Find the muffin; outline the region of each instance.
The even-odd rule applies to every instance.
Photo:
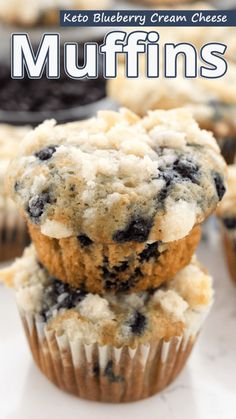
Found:
[[[228,187],[226,195],[218,209],[217,214],[219,218],[221,226],[223,243],[224,244],[225,254],[228,265],[229,271],[233,280],[236,282],[236,165],[230,165],[228,172]]]
[[[172,31],[167,27],[144,28],[151,31],[156,30],[160,37],[159,41],[160,51],[166,43],[178,44],[187,42],[200,51],[203,45],[214,42],[224,43],[227,47],[224,56],[228,64],[227,72],[222,78],[210,79],[200,77],[194,78],[187,78],[183,77],[184,70],[182,61],[178,59],[178,71],[177,78],[169,79],[164,77],[160,70],[160,78],[149,79],[145,76],[146,62],[141,57],[140,70],[141,74],[138,79],[124,78],[124,56],[120,56],[120,67],[117,78],[108,81],[108,95],[120,105],[125,106],[143,117],[148,110],[177,108],[183,106],[190,109],[201,128],[211,130],[219,143],[223,154],[228,164],[232,164],[236,153],[236,124],[234,116],[236,109],[235,92],[236,78],[236,29],[231,27],[208,27],[206,31],[199,27],[191,27],[179,26]],[[213,6],[203,2],[198,2],[175,7],[179,10],[214,10]],[[161,56],[160,56],[160,69],[165,67]],[[128,32],[135,28],[128,28]]]
[[[59,18],[59,9],[70,9],[74,10],[78,9],[99,9],[108,8],[110,1],[108,0],[48,0],[44,1],[40,0],[0,0],[0,19],[5,23],[22,26],[29,26],[29,27],[41,24],[48,25],[53,25],[58,24]]]
[[[199,239],[199,224],[215,209],[225,192],[224,178],[226,167],[212,134],[201,130],[186,110],[161,111],[151,112],[143,120],[124,108],[119,112],[107,111],[99,112],[97,116],[89,120],[65,125],[58,125],[53,121],[47,121],[29,134],[21,146],[21,151],[9,167],[7,183],[9,192],[26,220],[40,261],[52,275],[77,287],[82,287],[90,292],[123,291],[141,291],[151,286],[155,287],[171,277],[189,262]]]
[[[37,262],[35,250],[32,245],[12,267],[0,273],[0,277],[9,285],[15,288],[18,307],[34,359],[40,370],[57,386],[80,397],[92,400],[107,402],[130,402],[148,397],[160,391],[172,381],[182,369],[189,355],[212,303],[213,295],[211,279],[194,257],[189,265],[182,270],[165,286],[136,294],[107,294],[101,297],[97,294],[86,293],[83,289],[74,289],[50,276],[44,268]]]
[[[25,135],[29,132],[29,128],[25,127],[15,127],[3,124],[0,124],[0,250],[1,248],[0,257],[0,262],[3,262],[7,260],[21,255],[25,246],[29,241],[26,226],[22,218],[19,216],[14,204],[5,192],[4,181],[5,174],[10,161],[13,157],[19,145],[19,143]]]

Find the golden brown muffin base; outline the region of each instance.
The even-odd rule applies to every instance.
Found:
[[[38,227],[29,223],[29,232],[34,243],[39,261],[46,267],[50,274],[74,287],[81,288],[89,292],[101,294],[105,292],[137,292],[160,286],[164,282],[171,279],[179,270],[188,265],[200,239],[200,226],[195,226],[188,236],[180,240],[168,243],[166,246],[166,250],[147,260],[142,258],[146,243],[104,244],[93,243],[88,246],[82,246],[77,236],[58,240],[43,235]]]
[[[236,249],[235,242],[231,239],[227,233],[223,232],[223,241],[226,259],[227,261],[228,267],[231,277],[235,283],[236,285]]]
[[[34,360],[41,371],[50,381],[62,390],[84,399],[103,402],[116,403],[132,402],[147,398],[161,391],[173,381],[182,370],[193,347],[195,339],[190,339],[186,342],[180,337],[174,337],[168,342],[162,339],[157,342],[153,342],[146,346],[147,352],[142,344],[135,350],[126,346],[121,348],[117,359],[114,346],[100,347],[96,344],[92,345],[80,345],[75,351],[70,344],[66,347],[61,346],[58,339],[53,333],[43,338],[38,333],[38,328],[33,320],[30,326],[23,316],[23,323],[28,341]],[[102,361],[104,350],[107,351],[105,366]]]
[[[22,218],[16,212],[12,211],[8,212],[4,210],[0,211],[0,263],[1,263],[14,258],[22,255],[24,248],[28,245],[30,240],[28,234],[26,225]]]

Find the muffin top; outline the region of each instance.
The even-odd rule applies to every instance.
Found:
[[[29,131],[29,127],[16,127],[4,124],[0,124],[0,209],[12,206],[12,202],[7,196],[4,185],[4,178],[10,161],[14,156],[19,146],[20,142],[23,138]]]
[[[58,239],[73,236],[84,235],[94,242],[113,243],[156,241],[170,242],[186,236],[194,226],[204,220],[207,215],[213,211],[225,193],[225,185],[224,181],[226,166],[220,154],[219,149],[211,133],[201,130],[188,112],[184,110],[158,111],[150,112],[145,118],[140,119],[128,110],[124,109],[119,112],[107,111],[99,112],[96,117],[86,121],[57,126],[55,121],[48,121],[27,135],[16,158],[9,167],[7,183],[10,194],[29,222],[38,225],[44,235]]]
[[[54,331],[60,336],[66,333],[70,340],[78,339],[87,344],[91,344],[97,342],[102,345],[109,344],[120,346],[127,344],[134,346],[140,343],[146,343],[163,338],[169,339],[173,336],[195,336],[210,307],[213,298],[212,283],[211,277],[207,274],[193,257],[191,264],[178,273],[166,286],[150,290],[144,293],[127,295],[122,293],[115,296],[108,294],[102,297],[96,294],[87,293],[79,289],[74,289],[50,276],[38,263],[36,259],[34,247],[32,246],[25,251],[23,258],[17,260],[13,266],[1,272],[0,277],[15,288],[18,305],[23,315],[35,316],[38,323],[47,322],[47,330]]]
[[[230,165],[228,168],[228,174],[227,183],[228,185],[227,192],[224,197],[223,201],[222,201],[217,210],[217,214],[221,219],[225,227],[230,230],[232,229],[236,229],[236,165]]]

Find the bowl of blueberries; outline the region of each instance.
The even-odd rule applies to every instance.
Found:
[[[59,79],[48,79],[45,74],[39,79],[30,79],[26,73],[24,79],[12,79],[9,54],[1,52],[0,67],[0,123],[6,123],[16,125],[23,125],[28,124],[35,127],[46,119],[55,119],[60,123],[64,123],[88,118],[94,115],[98,110],[114,108],[114,104],[106,97],[106,80],[103,76],[102,69],[102,57],[100,57],[99,64],[99,76],[95,79],[84,79],[76,80],[68,77],[64,69],[64,52],[62,49],[61,54],[61,75]],[[84,44],[87,40],[83,42],[79,41],[79,50],[78,63],[81,67],[84,63]],[[99,39],[95,41],[100,44],[103,39]]]

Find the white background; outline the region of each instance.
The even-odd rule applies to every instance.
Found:
[[[202,243],[198,252],[200,259],[208,268],[214,276],[216,293],[214,306],[187,366],[183,372],[175,382],[162,393],[147,400],[131,404],[121,405],[112,405],[87,402],[63,393],[52,385],[35,367],[31,358],[15,306],[13,293],[0,285],[0,419],[94,419],[182,419],[236,419],[236,288],[229,279],[223,260],[222,250],[216,232],[211,227],[211,235],[207,242]]]

